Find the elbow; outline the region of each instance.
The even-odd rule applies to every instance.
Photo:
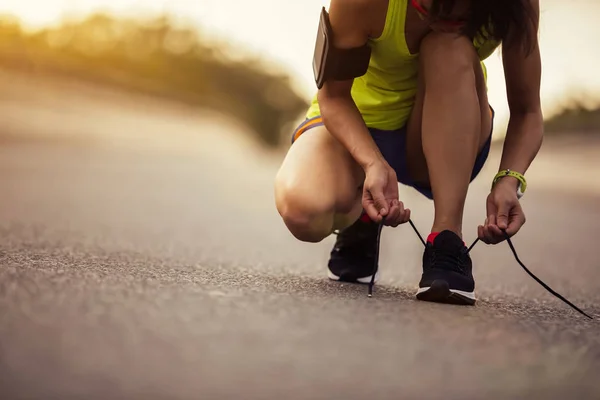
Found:
[[[331,97],[328,92],[324,87],[317,92],[317,99],[321,113],[321,114],[328,108],[331,98]]]
[[[329,117],[331,113],[330,108],[331,110],[331,98],[325,90],[321,89],[317,94],[317,98],[319,106],[320,115],[326,127],[328,124]]]
[[[543,115],[542,110],[540,106],[535,106],[531,107],[528,106],[524,107],[516,107],[510,109],[510,113],[511,117],[515,117],[520,119],[524,118],[529,119],[536,119],[543,120]]]
[[[352,91],[352,81],[331,81],[325,83],[323,87],[318,91],[317,95],[318,101],[328,104],[343,101],[352,101],[351,89]]]
[[[329,84],[325,84],[324,87],[319,90],[317,94],[317,98],[321,109],[326,108],[326,109],[330,107],[332,103],[334,104],[344,97],[345,94],[334,88],[331,88]]]
[[[325,89],[321,89],[318,93],[317,97],[319,105],[320,114],[324,124],[327,127],[330,123],[330,117],[335,114],[335,108],[336,98],[329,93],[329,91]]]
[[[543,113],[540,104],[521,104],[516,106],[511,104],[510,109],[510,120],[518,123],[519,125],[524,124],[531,129],[542,131],[544,123]]]
[[[513,98],[509,100],[509,108],[511,117],[524,118],[522,117],[531,118],[538,118],[543,119],[541,104],[541,100],[538,96],[534,97],[530,96],[521,96],[518,100]]]
[[[338,111],[352,105],[353,103],[353,99],[351,93],[351,86],[341,85],[336,82],[334,83],[326,83],[323,88],[320,89],[317,94],[317,100],[319,104],[320,113],[324,122],[328,121],[332,116],[338,114]]]
[[[520,109],[516,111],[511,110],[509,125],[509,130],[510,136],[518,136],[525,139],[539,150],[543,143],[544,139],[544,121],[541,108],[533,108],[529,109]]]

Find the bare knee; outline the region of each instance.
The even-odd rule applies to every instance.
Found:
[[[308,242],[319,242],[330,235],[334,228],[340,228],[346,214],[356,215],[356,193],[360,183],[362,170],[343,146],[329,134],[325,127],[315,127],[301,137],[290,149],[275,179],[275,188],[276,206],[286,225],[293,235],[300,240]]]
[[[317,243],[321,241],[330,235],[333,229],[335,211],[334,206],[325,200],[316,199],[299,186],[281,179],[277,179],[275,187],[275,196],[277,209],[289,231],[299,240],[304,242]]]
[[[432,32],[424,38],[421,44],[420,49],[421,64],[427,79],[451,85],[463,85],[465,79],[471,79],[473,83],[475,82],[474,75],[474,68],[478,62],[478,58],[473,44],[468,37],[447,33]]]

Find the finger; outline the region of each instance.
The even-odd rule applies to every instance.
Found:
[[[485,243],[490,244],[492,244],[492,239],[489,233],[489,228],[488,230],[490,218],[493,216],[488,216],[485,220],[483,225],[481,228],[482,235]]]
[[[493,234],[490,231],[490,226],[488,225],[483,227],[483,234],[488,244],[495,244],[497,243],[495,238]]]
[[[379,213],[372,200],[368,199],[367,199],[363,201],[363,208],[369,217],[373,222],[377,223],[381,222],[381,216]]]
[[[477,230],[478,232],[478,237],[482,242],[486,244],[490,244],[485,236],[484,231],[484,227],[483,225],[479,225]]]
[[[510,223],[508,227],[504,232],[510,237],[513,237],[520,229],[522,225],[519,220],[513,219]]]
[[[402,223],[403,217],[405,211],[403,203],[401,201],[397,201],[398,207],[398,213],[396,221],[397,225],[396,226],[400,225]]]
[[[498,210],[496,216],[496,225],[501,229],[507,229],[508,227],[508,220],[511,206],[505,202],[501,202],[498,208]]]
[[[387,217],[386,218],[386,225],[393,227],[397,227],[399,223],[399,221],[401,210],[397,200],[392,200],[390,205],[390,209]]]
[[[484,238],[484,242],[488,244],[492,244],[493,242],[492,238],[488,231],[487,225],[484,225],[482,228],[482,234]]]
[[[398,213],[396,222],[399,226],[401,224],[403,219],[405,210],[404,208],[404,204],[400,201],[399,200],[397,201],[398,205]]]
[[[375,192],[371,192],[377,212],[382,216],[387,216],[389,213],[389,206],[388,202],[385,198],[382,191],[379,191]]]
[[[498,228],[496,224],[496,215],[492,214],[486,219],[486,222],[484,228],[484,234],[490,244],[496,244],[500,242],[502,237],[503,237],[502,233]]]
[[[497,225],[495,225],[489,224],[487,228],[488,236],[489,236],[491,240],[491,244],[497,244],[503,241],[504,239],[504,235],[503,231],[499,229]]]
[[[411,210],[409,209],[405,209],[403,215],[402,222],[403,224],[408,222],[410,220],[411,216]]]
[[[480,238],[482,241],[483,242],[489,245],[491,245],[494,243],[493,242],[490,237],[486,232],[486,229],[484,225],[481,225],[478,229],[478,233]]]
[[[513,211],[514,214],[512,215],[507,228],[506,232],[510,238],[515,235],[525,223],[525,217],[522,208],[517,205]]]
[[[488,229],[490,233],[495,239],[498,243],[504,239],[504,234],[502,230],[496,225],[490,225],[489,224]]]
[[[411,211],[410,209],[405,207],[403,203],[402,202],[403,211],[402,218],[402,222],[403,224],[408,222],[410,220],[411,216]]]

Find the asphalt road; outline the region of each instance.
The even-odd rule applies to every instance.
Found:
[[[588,321],[546,292],[517,266],[507,245],[476,247],[473,253],[479,302],[474,308],[418,303],[413,296],[420,274],[421,245],[409,226],[384,230],[381,256],[382,282],[368,300],[365,287],[327,282],[324,268],[333,237],[318,245],[297,242],[285,229],[273,206],[272,181],[278,157],[259,152],[229,133],[241,128],[190,111],[151,102],[116,100],[109,94],[90,96],[82,91],[45,89],[25,92],[13,81],[0,100],[0,399],[9,399],[533,399],[600,399],[600,321]],[[548,140],[530,175],[530,191],[523,202],[529,221],[514,242],[524,263],[554,288],[600,320],[600,264],[596,237],[600,220],[600,184],[593,174],[599,167],[600,142],[587,145],[577,140]],[[498,148],[469,196],[465,226],[466,241],[475,239],[477,224],[483,220],[485,195],[498,158]],[[431,204],[411,191],[402,192],[419,228],[426,231],[431,220]]]

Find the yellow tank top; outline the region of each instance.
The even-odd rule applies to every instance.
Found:
[[[352,96],[367,126],[371,128],[386,130],[393,130],[401,128],[406,124],[413,106],[417,89],[418,59],[418,54],[411,54],[408,48],[405,36],[405,22],[409,0],[389,0],[385,26],[381,36],[370,40],[372,52],[369,67],[365,75],[355,79],[352,88]],[[487,73],[483,60],[490,56],[499,44],[483,40],[479,37],[473,40],[481,61],[484,73],[487,80]],[[316,94],[305,117],[310,118],[321,115]]]

